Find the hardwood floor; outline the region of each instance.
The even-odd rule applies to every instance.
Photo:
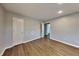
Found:
[[[41,38],[43,39],[39,39],[26,43],[20,44],[11,48],[10,48],[6,50],[5,51],[3,55],[4,56],[78,56],[79,54],[79,49],[77,48],[75,48],[71,46],[66,45],[62,43],[52,40],[50,40],[46,38]]]

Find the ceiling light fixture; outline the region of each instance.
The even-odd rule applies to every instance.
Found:
[[[58,5],[62,5],[64,3],[57,3]]]
[[[61,10],[59,10],[58,13],[59,14],[63,13],[63,11]]]

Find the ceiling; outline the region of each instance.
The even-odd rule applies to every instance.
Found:
[[[3,3],[5,4],[1,4],[6,8],[6,10],[10,11],[21,14],[21,15],[28,16],[32,18],[33,18],[40,20],[44,20],[42,21],[47,20],[57,17],[68,14],[79,11],[79,4],[77,3],[68,3],[70,4],[66,3],[60,3],[62,4],[56,3]],[[58,14],[58,12],[59,10],[62,10],[64,12],[60,14]]]

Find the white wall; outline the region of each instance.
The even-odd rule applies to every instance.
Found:
[[[33,39],[37,39],[40,38],[40,30],[41,32],[40,27],[40,21],[31,19],[29,18],[25,18],[24,25],[24,42],[27,41],[29,41]]]
[[[24,19],[24,37],[22,41],[22,42],[27,43],[25,42],[31,41],[37,39],[41,37],[40,34],[40,21],[27,17],[14,13],[6,11],[5,12],[1,6],[0,7],[0,54],[2,54],[5,49],[13,46],[14,45],[13,42],[13,23],[12,18],[15,17],[19,18]]]
[[[76,46],[79,47],[79,13],[77,14],[75,14],[71,15],[58,18],[53,20],[53,19],[49,21],[46,22],[49,22],[51,25],[51,34],[50,35],[52,40],[54,38],[56,40],[66,42],[68,43]]]
[[[12,18],[15,17],[19,18],[24,19],[24,39],[21,41],[26,42],[34,40],[32,39],[36,39],[40,38],[40,21],[33,19],[32,19],[28,17],[23,16],[15,13],[10,12],[6,12],[6,20],[5,25],[6,23],[5,27],[6,25],[6,36],[5,34],[6,43],[5,41],[6,47],[10,47],[10,46],[14,45],[13,42],[13,37],[12,33],[13,35],[12,29],[13,31],[13,26],[12,28],[13,23]]]
[[[12,33],[12,15],[10,13],[6,12],[5,15],[5,48],[8,47],[13,44]]]
[[[1,5],[0,6],[0,54],[2,52],[5,46],[4,43],[5,39],[4,41],[4,11]]]

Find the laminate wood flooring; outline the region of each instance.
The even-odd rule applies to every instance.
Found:
[[[20,44],[8,49],[7,48],[3,54],[3,56],[78,56],[79,54],[79,49],[65,44],[58,42],[57,41],[45,38],[42,38],[35,40],[25,43]]]

